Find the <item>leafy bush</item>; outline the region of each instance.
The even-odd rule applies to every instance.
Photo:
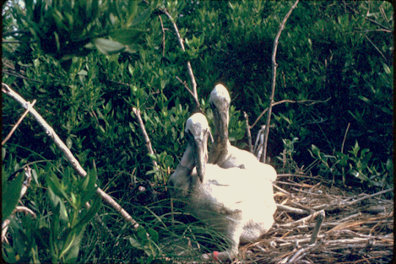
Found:
[[[393,175],[393,165],[390,157],[385,164],[377,161],[373,158],[372,152],[367,148],[361,149],[357,141],[354,146],[345,154],[341,152],[336,152],[332,155],[324,154],[313,144],[310,151],[311,156],[319,163],[318,167],[321,175],[326,176],[333,179],[333,183],[341,178],[344,185],[352,185],[357,180],[362,184],[366,184],[369,188],[376,187],[388,188],[392,186],[391,175]]]
[[[3,216],[3,222],[6,218],[10,219],[10,229],[13,234],[9,243],[3,243],[3,257],[8,262],[25,262],[29,261],[40,262],[76,262],[85,228],[99,209],[101,202],[95,192],[96,174],[95,170],[90,171],[85,178],[77,177],[68,166],[62,171],[62,167],[49,163],[43,168],[38,168],[35,163],[31,172],[33,176],[35,185],[33,189],[34,193],[29,195],[29,204],[31,209],[39,215],[34,220],[30,215],[14,217],[8,214]],[[13,186],[23,178],[24,174],[19,172],[20,175],[9,184],[4,184],[3,200],[8,203],[3,205],[6,213],[9,207],[15,207],[16,203],[10,203],[10,197],[17,195],[17,202],[19,199],[20,189]],[[19,164],[12,158],[12,154],[8,154],[5,158],[16,166]],[[2,177],[3,183],[9,182],[7,171],[3,171]],[[93,203],[86,209],[86,202],[95,198]],[[39,182],[39,178],[47,180],[44,185]],[[62,182],[56,176],[62,172]]]

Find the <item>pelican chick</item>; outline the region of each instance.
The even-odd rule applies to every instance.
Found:
[[[270,165],[262,163],[249,151],[243,150],[231,145],[228,132],[229,118],[229,110],[231,99],[227,88],[221,84],[217,84],[210,94],[209,102],[213,111],[214,121],[214,126],[215,130],[213,134],[214,142],[210,150],[209,157],[209,163],[216,164],[223,168],[230,168],[234,167],[254,169],[262,171],[263,176],[271,181],[275,181],[277,176],[275,169]]]

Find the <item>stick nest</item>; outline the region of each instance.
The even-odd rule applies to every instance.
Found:
[[[289,175],[280,176],[274,186],[276,203],[279,204],[275,217],[275,224],[261,240],[255,243],[240,246],[240,257],[231,263],[391,263],[393,256],[394,241],[393,230],[393,214],[394,204],[392,198],[385,198],[386,195],[391,196],[392,189],[384,190],[374,194],[354,194],[336,187],[325,184],[323,178]]]

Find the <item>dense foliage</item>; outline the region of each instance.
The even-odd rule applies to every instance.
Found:
[[[35,107],[66,143],[84,168],[90,171],[88,179],[83,183],[63,158],[61,153],[32,118],[27,117],[2,149],[2,176],[3,190],[18,190],[22,177],[18,169],[29,163],[35,176],[24,199],[26,205],[38,215],[36,219],[17,214],[11,221],[9,232],[14,239],[1,251],[8,261],[73,261],[96,262],[152,259],[164,252],[166,242],[173,236],[194,237],[209,244],[218,238],[197,224],[183,225],[180,219],[171,220],[165,189],[168,176],[176,166],[184,148],[183,124],[194,109],[194,100],[177,78],[191,84],[185,63],[190,60],[197,81],[199,99],[204,112],[211,118],[211,113],[206,103],[209,93],[217,82],[222,82],[229,88],[232,99],[230,134],[232,144],[247,148],[246,126],[242,111],[247,113],[251,124],[269,104],[271,81],[271,57],[273,41],[281,21],[292,3],[271,1],[141,1],[27,1],[7,1],[3,7],[2,80],[29,101],[37,100]],[[287,99],[294,101],[274,106],[269,146],[273,164],[281,172],[303,172],[323,175],[337,183],[369,190],[389,187],[393,183],[392,140],[393,9],[388,2],[304,1],[293,11],[280,38],[277,57],[278,68],[275,101]],[[142,226],[136,233],[110,208],[92,200],[94,177],[98,185],[116,198],[121,204]],[[7,135],[24,110],[12,99],[3,94],[2,109],[2,139]],[[148,155],[144,139],[132,107],[139,108],[156,155]],[[181,51],[171,20],[161,12],[165,7],[174,19],[185,42],[186,52]],[[253,137],[265,122],[263,117],[252,130]],[[92,210],[84,209],[83,204],[89,200],[95,205]],[[96,211],[101,221],[92,218]],[[160,166],[154,170],[152,160]],[[7,178],[16,173],[15,180]],[[84,184],[87,189],[75,188]]]

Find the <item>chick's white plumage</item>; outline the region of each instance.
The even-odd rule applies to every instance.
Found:
[[[267,177],[263,177],[263,173],[273,173],[272,168],[258,170],[246,168],[242,169],[235,167],[227,169],[222,168],[217,165],[207,163],[207,140],[209,132],[209,128],[206,117],[198,113],[191,116],[186,123],[186,134],[188,138],[187,148],[178,167],[169,180],[172,196],[186,199],[188,211],[226,236],[230,242],[230,248],[226,251],[220,253],[219,258],[229,259],[237,254],[239,242],[243,243],[255,241],[273,225],[276,206],[273,196],[272,183]]]

